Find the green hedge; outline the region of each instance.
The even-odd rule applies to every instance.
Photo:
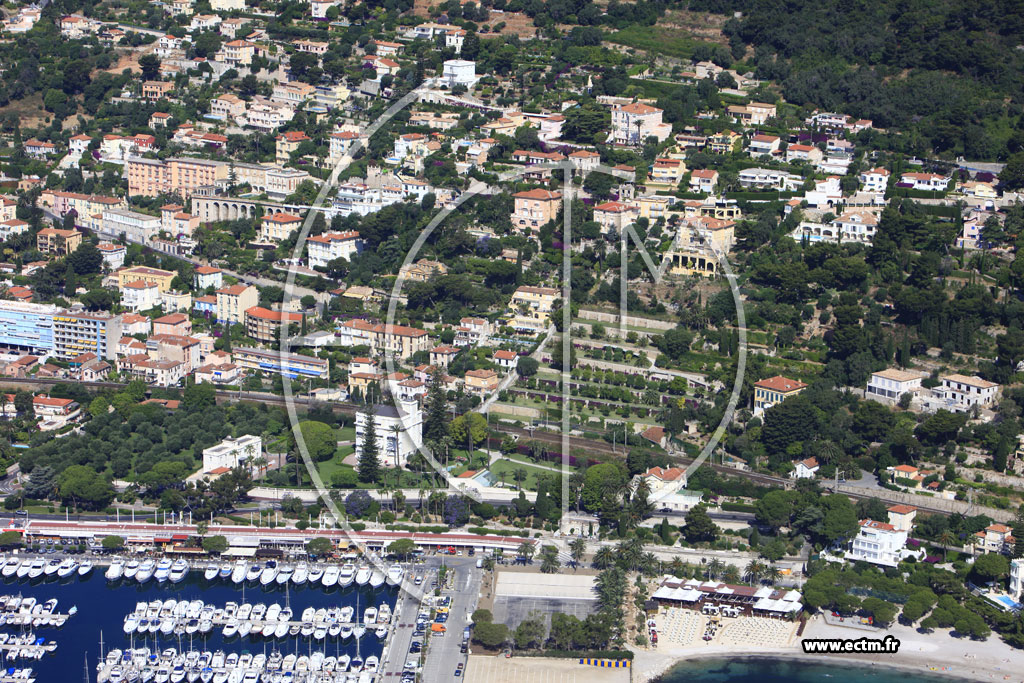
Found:
[[[471,527],[467,529],[471,533],[479,535],[491,535],[508,537],[517,536],[524,536],[529,535],[519,530],[491,529],[483,527]]]
[[[448,526],[430,525],[391,524],[389,524],[384,527],[390,531],[398,531],[430,533],[444,533],[450,530]]]
[[[756,512],[756,507],[748,504],[725,502],[720,506],[723,511],[754,513]]]
[[[907,188],[895,187],[886,194],[886,198],[901,197],[915,199],[931,199],[944,198],[949,190],[944,191],[922,190]]]

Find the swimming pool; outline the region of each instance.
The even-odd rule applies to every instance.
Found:
[[[1006,610],[1015,612],[1020,610],[1023,606],[1021,604],[1015,601],[1007,595],[998,595],[989,593],[986,597]]]

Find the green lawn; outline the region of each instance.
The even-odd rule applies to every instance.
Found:
[[[537,486],[537,475],[552,475],[556,473],[541,468],[503,459],[499,459],[491,465],[490,469],[496,480],[500,481],[500,475],[505,472],[505,484],[514,484],[513,473],[516,469],[524,469],[527,473],[527,478],[523,483],[524,489],[531,490],[536,490]]]

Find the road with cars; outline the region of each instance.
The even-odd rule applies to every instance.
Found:
[[[430,637],[426,659],[423,666],[421,680],[432,683],[440,681],[462,681],[469,652],[462,647],[464,630],[470,623],[470,618],[478,602],[483,571],[476,567],[476,558],[472,556],[441,556],[447,568],[445,585],[440,590],[441,606],[449,609],[442,625],[446,628],[443,633],[433,633]]]

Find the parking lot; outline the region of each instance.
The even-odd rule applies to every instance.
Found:
[[[630,669],[611,669],[580,665],[577,659],[555,659],[523,657],[470,656],[466,674],[472,683],[627,683],[630,679]]]
[[[544,614],[547,621],[550,615],[557,612],[572,615],[582,620],[596,608],[596,599],[593,589],[594,576],[570,574],[545,574],[502,571],[498,573],[492,611],[495,622],[507,624],[511,630],[534,613]]]

